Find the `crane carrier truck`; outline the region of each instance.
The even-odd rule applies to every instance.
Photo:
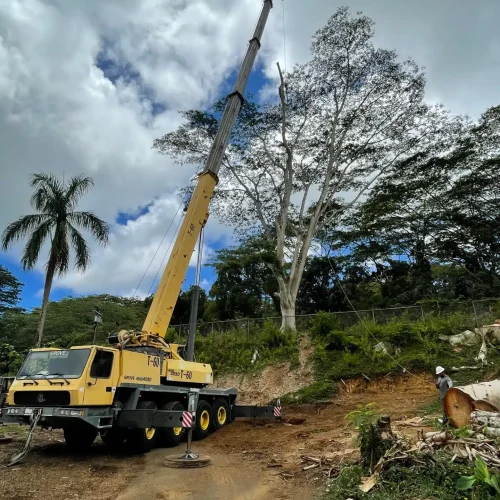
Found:
[[[112,445],[124,443],[139,452],[147,452],[157,445],[174,446],[180,443],[186,430],[191,428],[195,439],[201,439],[239,417],[253,417],[274,418],[280,415],[280,406],[240,406],[236,404],[237,389],[212,388],[213,374],[210,364],[193,361],[198,287],[195,287],[191,325],[187,345],[166,343],[165,336],[190,260],[208,217],[209,204],[218,180],[217,175],[236,119],[242,105],[244,91],[260,45],[260,41],[273,1],[265,0],[260,16],[233,89],[230,94],[204,170],[198,175],[197,184],[190,201],[168,262],[141,331],[122,330],[109,336],[109,346],[91,345],[72,347],[67,349],[39,348],[31,350],[8,390],[7,396],[0,410],[0,422],[29,424],[31,431],[37,426],[63,429],[67,446],[77,450],[90,446],[99,434],[105,443]]]

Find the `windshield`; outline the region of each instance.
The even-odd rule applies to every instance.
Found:
[[[59,377],[72,378],[79,378],[84,369],[90,354],[90,349],[67,349],[69,350],[46,351],[33,351],[28,356],[17,376],[18,379],[33,378],[55,378]]]

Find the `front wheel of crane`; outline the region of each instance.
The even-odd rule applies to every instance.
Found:
[[[212,408],[210,404],[206,401],[200,400],[198,404],[196,415],[196,421],[194,429],[193,434],[194,439],[199,440],[203,439],[209,435],[212,427]]]
[[[68,427],[63,429],[65,441],[68,449],[73,452],[79,452],[86,451],[94,442],[97,436],[97,429],[88,425],[83,426]]]
[[[129,430],[127,437],[127,444],[135,453],[148,453],[155,445],[157,440],[158,434],[157,430],[154,428],[138,428]],[[158,408],[155,402],[149,401],[143,401],[138,405],[137,409],[143,409],[150,410]]]
[[[182,441],[185,434],[185,431],[183,427],[175,427],[171,428],[165,428],[159,429],[159,438],[162,446],[169,447],[174,447],[179,445]],[[185,410],[183,406],[180,402],[176,401],[172,401],[167,403],[160,408],[164,411],[183,411]]]

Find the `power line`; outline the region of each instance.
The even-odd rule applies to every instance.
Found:
[[[356,315],[363,326],[371,337],[378,343],[380,342],[371,331],[361,316],[355,308],[349,297],[336,272],[332,264],[330,257],[327,255],[328,262],[337,282],[339,285],[345,297],[353,311]],[[427,381],[409,371],[409,370],[400,363],[385,349],[385,354],[401,368],[403,369],[403,372],[406,372],[417,379],[425,383],[429,383]]]
[[[133,297],[135,297],[137,292],[145,277],[156,256],[172,225],[180,210],[182,206],[182,204],[180,204],[178,208],[176,213],[172,219],[166,231],[151,260],[143,274],[134,292]]]
[[[168,246],[163,258],[157,271],[149,289],[147,295],[149,296],[154,286],[154,284],[157,278],[160,271],[163,267],[163,264],[169,252],[173,242],[174,242],[175,238],[173,237],[170,242],[169,246]],[[183,217],[181,217],[174,233],[174,237],[178,232],[178,231],[183,219]],[[176,217],[180,209],[182,205],[180,205],[176,214]]]

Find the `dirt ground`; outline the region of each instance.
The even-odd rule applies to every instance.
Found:
[[[394,429],[414,438],[419,427],[406,426],[401,422],[414,416],[415,408],[436,398],[436,391],[431,376],[426,382],[410,377],[392,379],[387,377],[370,383],[363,380],[348,381],[337,399],[329,403],[284,409],[284,422],[272,422],[244,420],[235,422],[202,441],[193,443],[195,450],[212,458],[211,466],[201,469],[184,470],[167,468],[162,463],[166,455],[184,451],[185,445],[175,449],[157,449],[143,456],[128,456],[125,452],[111,453],[98,439],[87,455],[68,455],[60,431],[41,431],[36,433],[33,449],[22,464],[0,470],[0,498],[7,500],[30,500],[48,496],[51,500],[78,499],[83,500],[189,499],[220,500],[252,499],[277,500],[318,498],[325,487],[324,477],[315,470],[303,471],[300,457],[304,455],[329,458],[340,463],[356,458],[357,452],[353,447],[353,434],[345,418],[346,414],[360,404],[375,402],[379,410],[391,416]],[[0,464],[5,464],[10,456],[22,447],[22,434],[17,434],[12,443],[0,444]],[[296,426],[288,421],[297,422],[304,421]]]

